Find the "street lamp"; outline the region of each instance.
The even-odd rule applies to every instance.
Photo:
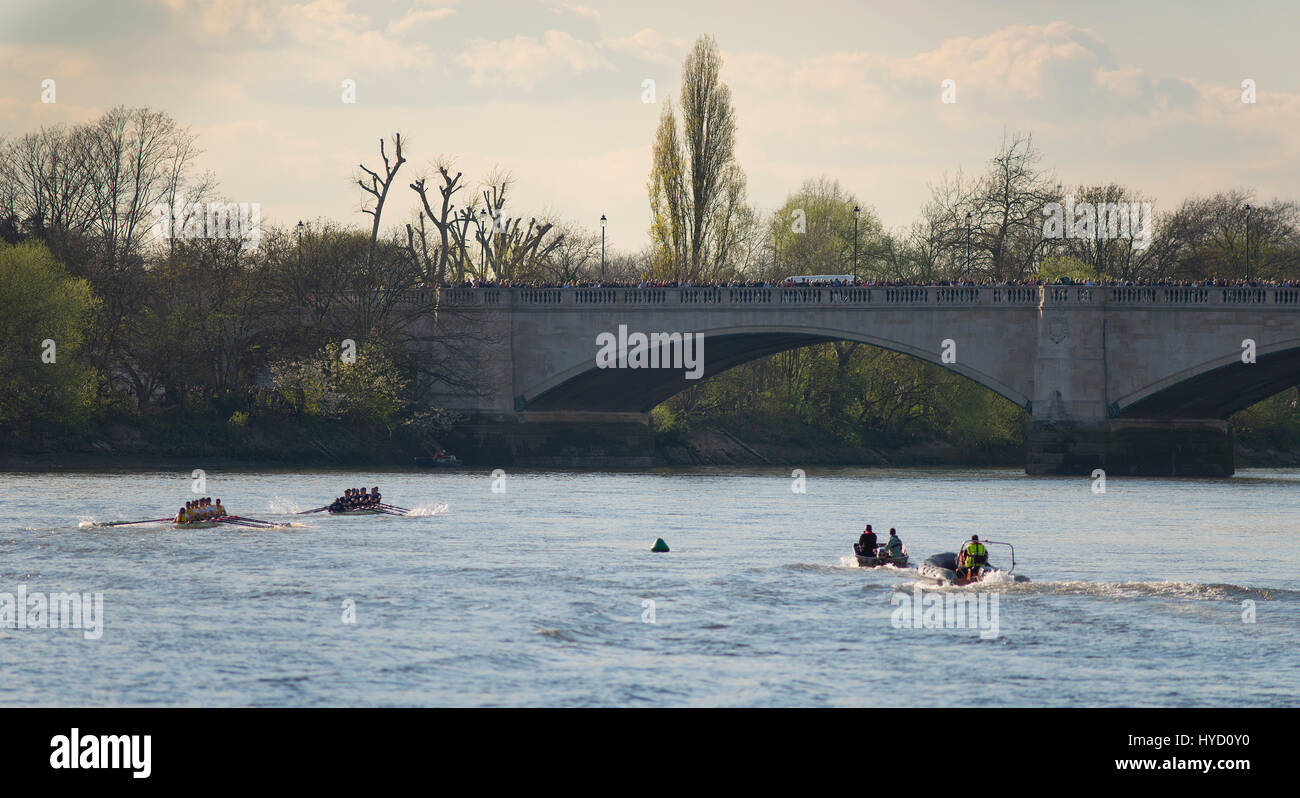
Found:
[[[301,268],[301,241],[304,225],[301,219],[297,224],[296,228],[297,236],[298,264]]]
[[[1246,218],[1245,243],[1245,276],[1248,287],[1250,283],[1250,221],[1251,205],[1245,204]]]
[[[854,257],[853,261],[854,267],[854,283],[858,282],[858,242],[859,222],[861,211],[859,206],[856,203],[853,210],[854,218]]]
[[[966,214],[967,229],[966,252],[966,275],[968,279],[971,266],[971,249],[970,245],[971,239],[971,229],[972,213],[968,211]]]
[[[602,232],[602,248],[601,271],[601,281],[603,285],[605,277],[605,265],[606,261],[605,248],[605,243],[607,220],[605,214],[602,214],[599,221]]]
[[[480,272],[482,277],[485,277],[485,259],[487,244],[486,233],[483,232],[487,222],[487,213],[486,209],[480,209],[479,223],[481,246],[481,259]]]

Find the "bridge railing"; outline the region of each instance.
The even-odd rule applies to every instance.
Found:
[[[1300,287],[1066,286],[1047,286],[901,286],[725,287],[475,288],[417,289],[403,292],[397,301],[423,304],[440,303],[461,306],[498,307],[508,306],[557,308],[574,307],[656,306],[807,307],[827,306],[922,307],[976,306],[999,307],[1080,306],[1169,306],[1256,305],[1300,308]]]

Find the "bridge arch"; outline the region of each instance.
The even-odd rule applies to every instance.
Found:
[[[960,352],[956,363],[943,363],[939,349],[924,349],[902,341],[885,338],[854,330],[819,327],[773,325],[701,329],[704,336],[704,381],[734,367],[769,355],[817,344],[839,341],[853,341],[908,355],[940,366],[986,387],[1025,409],[1029,409],[1031,401],[1026,393],[961,360]],[[515,398],[515,409],[532,411],[569,410],[616,412],[646,412],[672,396],[701,381],[686,379],[681,369],[603,369],[596,367],[594,346],[588,359],[556,374],[535,388]]]
[[[1242,363],[1241,352],[1232,352],[1168,376],[1113,402],[1110,407],[1110,416],[1120,418],[1211,418],[1224,419],[1260,401],[1300,383],[1300,337],[1259,346],[1256,352],[1256,363]]]

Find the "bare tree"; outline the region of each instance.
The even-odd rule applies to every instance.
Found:
[[[384,175],[382,180],[377,173],[362,164],[358,166],[370,179],[368,184],[361,179],[355,180],[361,189],[375,198],[373,207],[362,206],[362,212],[372,216],[372,227],[368,258],[369,262],[373,264],[379,233],[383,208],[390,188],[399,170],[406,160],[402,152],[401,133],[395,133],[394,138],[394,157],[391,162],[385,150],[385,142],[381,139],[379,143],[380,154],[383,161]]]
[[[416,249],[416,229],[407,224],[408,252],[424,267],[427,278],[436,285],[441,285],[447,273],[447,269],[452,253],[451,245],[455,234],[456,221],[453,216],[454,207],[452,196],[463,187],[460,183],[462,173],[458,171],[454,177],[449,172],[450,163],[444,160],[437,164],[437,169],[442,178],[442,183],[438,188],[442,200],[436,213],[429,200],[425,177],[420,177],[410,184],[410,188],[416,192],[420,198],[423,209],[419,217],[419,250]],[[440,238],[433,259],[429,256],[427,233],[424,226],[426,217],[434,226]],[[462,259],[456,258],[457,271],[456,282],[463,280],[464,264]]]

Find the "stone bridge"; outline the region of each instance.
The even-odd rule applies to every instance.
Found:
[[[939,365],[983,385],[1030,412],[1028,473],[1086,474],[1097,468],[1120,474],[1227,475],[1233,473],[1232,432],[1226,419],[1234,412],[1300,382],[1300,288],[1013,286],[1009,287],[882,287],[514,288],[445,289],[409,298],[430,305],[441,336],[455,336],[465,364],[477,376],[474,389],[443,387],[436,404],[469,412],[479,441],[501,462],[561,465],[646,464],[653,452],[647,411],[691,384],[684,368],[601,368],[597,363],[601,333],[703,333],[703,378],[773,353],[827,341],[856,341],[904,353]]]

